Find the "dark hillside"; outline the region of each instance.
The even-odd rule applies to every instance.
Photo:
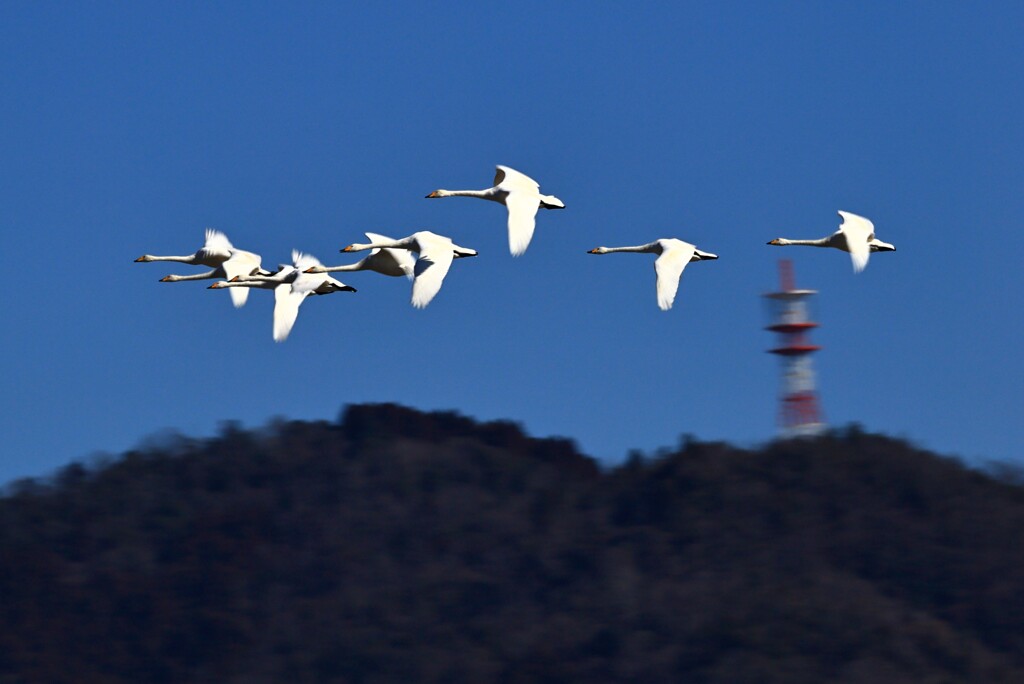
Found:
[[[49,483],[20,483],[0,500],[0,682],[640,682],[1024,682],[1024,550],[1016,543],[1024,520],[1024,488],[983,475],[898,441],[854,431],[811,441],[778,442],[756,452],[689,441],[678,452],[603,472],[568,441],[529,439],[515,426],[385,405],[349,407],[338,424],[291,422],[251,433],[228,426],[218,438],[132,452],[95,470],[69,465]]]

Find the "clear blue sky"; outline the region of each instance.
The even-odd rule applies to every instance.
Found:
[[[1024,6],[1019,3],[624,3],[590,2],[442,5],[426,3],[22,3],[0,5],[0,237],[5,264],[0,364],[4,381],[0,481],[46,472],[99,451],[118,453],[166,427],[205,437],[227,419],[255,427],[274,417],[333,420],[346,403],[387,401],[521,422],[531,434],[571,436],[590,454],[614,462],[629,450],[675,446],[681,433],[751,445],[773,436],[778,375],[760,294],[775,287],[777,258],[793,258],[799,286],[818,288],[818,368],[823,408],[832,424],[856,423],[972,460],[1024,460],[1022,285]],[[240,312],[204,283],[162,284],[159,277],[192,267],[132,262],[141,253],[191,253],[209,225],[276,265],[295,247],[340,264],[339,249],[371,230],[399,237],[430,228],[480,252],[479,258],[456,262],[439,296],[425,311],[411,309],[407,282],[364,273],[342,278],[360,292],[308,300],[287,343],[271,342],[271,296],[256,291]],[[424,200],[431,189],[487,188],[498,162],[526,172],[567,203],[566,211],[541,212],[531,249],[518,260],[508,255],[502,207],[472,199]],[[722,258],[686,269],[674,309],[664,314],[656,305],[650,255],[589,256],[592,246],[643,243],[659,237],[681,237]],[[898,252],[874,255],[865,273],[854,276],[847,255],[829,250],[767,247],[773,237],[820,237],[836,229],[838,208],[866,215]]]

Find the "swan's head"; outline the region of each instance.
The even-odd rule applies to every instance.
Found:
[[[152,256],[148,255],[143,255],[134,260],[136,263],[141,262],[148,262],[153,261],[153,260]]]
[[[540,200],[540,207],[547,209],[564,209],[565,205],[561,200],[556,197],[549,195],[541,195]]]
[[[357,251],[356,247],[358,247],[354,244],[351,244],[347,246],[338,251],[343,252],[350,252]]]
[[[895,246],[889,243],[882,242],[876,238],[870,241],[869,246],[871,252],[884,251],[896,251]]]
[[[159,282],[175,282],[177,279],[177,277],[173,275],[168,275],[161,278]]]
[[[321,266],[311,266],[304,270],[304,273],[308,274],[327,273],[325,267]]]
[[[223,281],[219,281],[210,285],[207,289],[221,289],[229,286]]]
[[[787,240],[783,238],[776,238],[767,243],[769,245],[775,245],[780,246],[789,244]]]
[[[597,247],[588,251],[589,254],[604,254],[608,253],[608,247]]]
[[[449,196],[449,191],[442,189],[438,189],[425,196],[425,198],[440,198],[444,197]]]

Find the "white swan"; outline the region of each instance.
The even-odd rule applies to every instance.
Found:
[[[204,246],[191,255],[183,256],[155,256],[146,254],[137,258],[134,262],[170,261],[212,267],[218,266],[229,258],[234,248],[224,233],[217,230],[208,228],[205,232],[205,242]]]
[[[659,255],[655,262],[657,299],[659,307],[665,311],[672,307],[682,273],[688,263],[695,261],[718,259],[717,255],[699,250],[692,244],[673,238],[656,240],[643,245],[611,248],[598,247],[587,252],[593,254],[604,254],[616,252],[628,252],[651,253]]]
[[[161,279],[160,282],[177,282],[221,278],[229,280],[238,277],[261,276],[268,276],[271,272],[261,269],[261,257],[254,253],[241,250],[233,250],[231,256],[213,269],[207,272],[191,275],[168,275]],[[248,289],[235,289],[230,292],[232,302],[237,309],[245,305],[248,297]]]
[[[415,259],[408,250],[393,248],[374,248],[368,256],[353,264],[332,267],[316,266],[306,269],[305,273],[324,273],[369,270],[385,275],[395,277],[405,276],[410,280],[414,278]],[[375,233],[364,233],[372,243],[394,241],[393,238]]]
[[[766,244],[779,246],[800,245],[835,248],[848,252],[851,257],[854,271],[859,273],[866,267],[871,252],[886,251],[895,251],[895,247],[891,244],[883,242],[875,237],[873,223],[866,218],[844,211],[837,211],[843,221],[836,232],[826,237],[815,240],[797,240],[781,238],[775,239]]]
[[[475,250],[455,245],[450,238],[439,235],[429,231],[419,231],[406,238],[395,240],[381,240],[366,244],[353,243],[340,251],[351,252],[372,249],[401,249],[419,253],[419,258],[415,261],[411,303],[415,308],[424,308],[431,302],[438,292],[454,258],[470,257],[478,255]]]
[[[244,292],[249,288],[274,289],[275,303],[273,318],[273,338],[275,342],[283,342],[288,336],[297,318],[299,307],[307,296],[330,294],[343,291],[356,292],[355,288],[344,284],[325,274],[310,274],[303,272],[308,268],[320,266],[320,262],[314,257],[294,250],[292,254],[293,265],[282,265],[278,272],[267,276],[236,277],[229,281],[213,283],[209,289],[232,288],[243,288]]]
[[[549,195],[544,195],[539,192],[539,184],[531,178],[506,166],[497,165],[493,187],[482,190],[459,190],[453,191],[438,189],[425,197],[436,198],[455,196],[476,197],[503,203],[508,211],[508,234],[510,251],[513,256],[518,256],[524,253],[530,243],[535,227],[535,217],[539,208],[552,209],[560,209],[565,207],[564,203],[556,197]]]

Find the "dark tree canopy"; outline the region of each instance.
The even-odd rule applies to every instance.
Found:
[[[755,451],[686,439],[676,452],[632,459],[604,471],[566,440],[529,438],[512,422],[479,423],[453,413],[424,413],[393,405],[350,406],[337,424],[281,421],[255,432],[228,423],[213,440],[166,439],[94,467],[71,464],[48,481],[16,482],[0,500],[0,684],[48,682],[352,682],[646,682],[741,683],[1023,682],[1024,671],[1024,491],[1018,477],[994,478],[896,440],[852,430],[811,440],[777,442]]]

